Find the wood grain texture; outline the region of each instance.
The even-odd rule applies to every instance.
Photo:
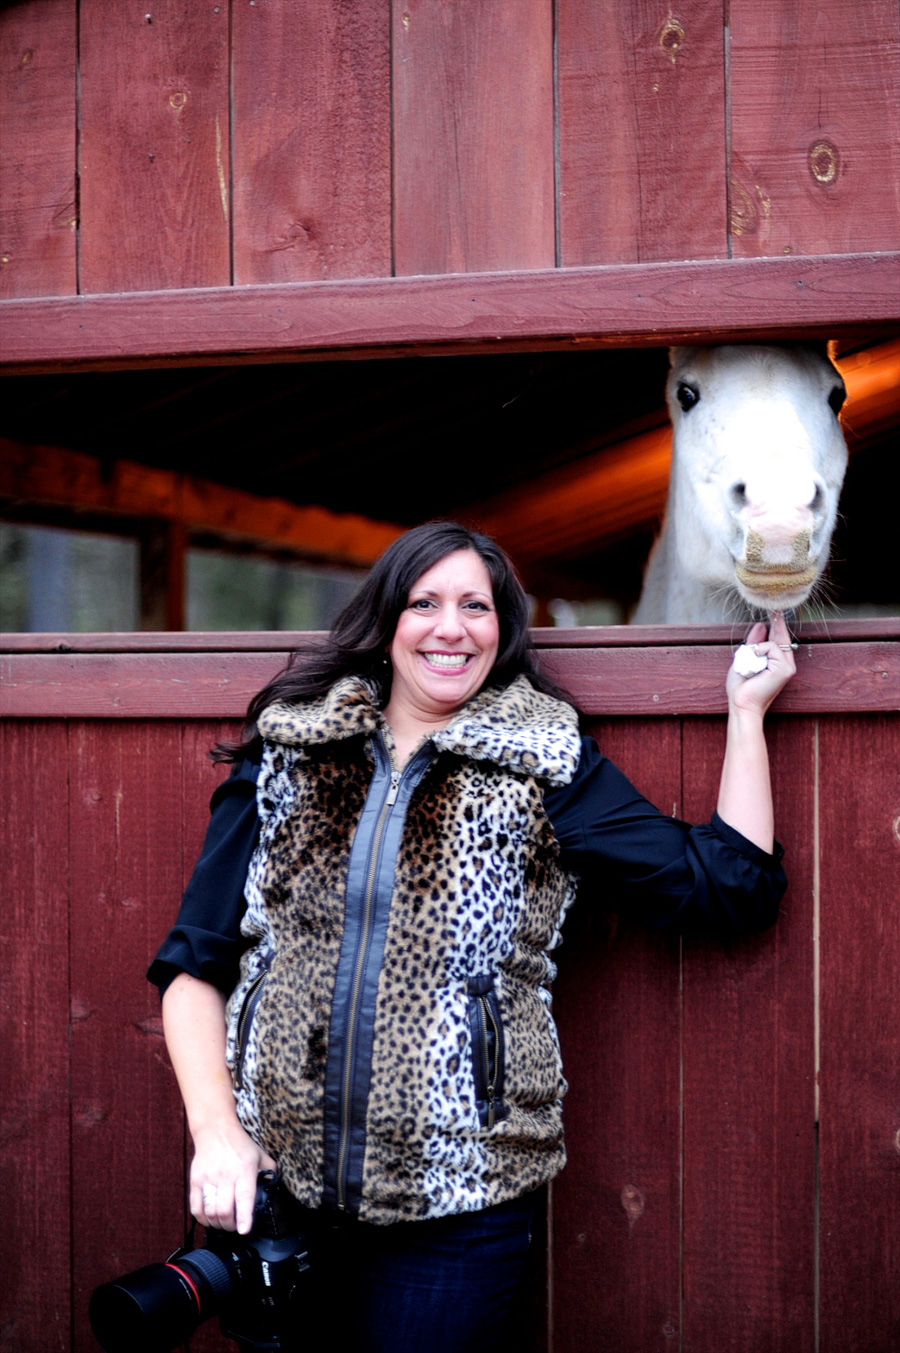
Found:
[[[87,293],[227,285],[230,279],[229,240],[229,176],[228,4],[185,5],[173,0],[124,7],[116,0],[93,0],[80,10],[80,291]]]
[[[658,0],[644,0],[624,6],[593,0],[558,0],[559,35],[560,251],[563,266],[727,256],[727,238],[724,6],[691,0],[674,10]]]
[[[684,965],[684,1344],[685,1353],[812,1353],[814,1342],[815,1131],[814,1126],[813,925],[814,834],[810,831],[814,802],[814,721],[793,719],[768,723],[778,833],[786,848],[790,887],[778,924],[769,932],[725,945],[709,941],[685,940]],[[724,723],[689,720],[684,727],[684,817],[703,822],[714,808],[724,741]]]
[[[345,355],[501,350],[574,342],[614,346],[843,335],[898,322],[897,254],[651,264],[465,276],[329,282],[135,293],[131,295],[0,302],[0,363],[15,371],[38,371],[62,363],[72,371],[98,365],[112,367],[240,355],[242,360]]]
[[[314,5],[268,0],[257,5],[234,5],[234,279],[236,284],[301,281],[311,279],[391,275],[390,100],[390,0],[322,0]]]
[[[70,833],[72,1008],[72,1211],[78,1234],[72,1265],[77,1347],[91,1348],[86,1306],[94,1286],[143,1264],[163,1260],[180,1240],[183,1215],[183,1126],[178,1089],[165,1055],[158,999],[143,974],[169,924],[182,890],[181,728],[176,724],[139,723],[110,729],[87,723],[72,726],[70,768]]]
[[[287,661],[288,650],[278,653],[133,652],[128,655],[102,652],[0,653],[0,715],[17,717],[172,718],[177,717],[240,718],[250,698]],[[725,713],[724,678],[732,657],[732,646],[586,649],[548,649],[542,659],[542,669],[565,689],[584,713],[602,716],[653,713],[657,715]],[[900,643],[875,640],[859,643],[803,645],[797,654],[798,672],[790,686],[778,697],[777,710],[794,713],[900,709]]]
[[[325,635],[325,631],[284,631],[130,632],[0,633],[0,653],[127,652],[282,652]],[[564,648],[670,647],[681,644],[696,646],[732,644],[736,637],[733,625],[655,625],[560,627],[534,627],[529,631],[536,650]],[[855,640],[900,640],[900,616],[857,620],[804,621],[791,628],[801,642],[834,644]]]
[[[680,995],[679,940],[642,933],[628,918],[628,899],[597,882],[585,882],[566,927],[553,999],[570,1091],[564,1104],[569,1165],[552,1186],[552,1347],[559,1353],[666,1353],[678,1344],[680,1282]],[[602,749],[667,813],[680,808],[681,734],[678,720],[593,723],[590,730]]]
[[[735,257],[846,251],[850,249],[896,249],[900,239],[900,59],[896,5],[870,0],[849,7],[840,0],[730,0],[731,135],[731,239]]]
[[[489,5],[446,4],[436,0],[393,0],[394,151],[394,229],[395,271],[398,275],[478,272],[486,270],[552,267],[555,257],[552,6],[549,0],[497,0]]]
[[[182,857],[182,886],[186,885],[200,851],[209,821],[209,801],[215,787],[227,774],[229,768],[213,764],[209,759],[209,750],[217,740],[234,739],[240,735],[240,725],[218,721],[192,721],[182,726],[182,822],[184,847]],[[234,1345],[222,1336],[217,1319],[204,1323],[190,1339],[190,1353],[233,1353]],[[183,1158],[184,1172],[184,1205],[185,1225],[189,1220],[188,1197],[188,1170],[193,1152],[189,1134],[185,1125]],[[158,935],[158,944],[174,919],[175,912],[171,910]],[[173,1141],[170,1163],[174,1173],[181,1162],[173,1158],[176,1145]]]
[[[0,7],[0,194],[0,298],[75,294],[76,285],[76,0],[45,0],[40,4],[8,4]]]
[[[900,1188],[900,1106],[898,1102],[897,977],[900,961],[900,720],[871,716],[848,721],[820,720],[821,958],[821,1085],[820,1130],[822,1353],[863,1353],[896,1347],[900,1329]]]
[[[69,1121],[69,946],[66,919],[68,899],[67,726],[28,722],[0,727],[0,780],[4,789],[0,826],[0,858],[3,862],[3,900],[0,912],[0,961],[3,973],[0,1012],[3,1100],[3,1147],[0,1160],[4,1217],[0,1233],[0,1345],[6,1353],[60,1353],[70,1347],[71,1298],[69,1276],[71,1255]]]

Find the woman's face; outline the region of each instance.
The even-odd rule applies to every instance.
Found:
[[[420,717],[449,721],[453,714],[479,691],[494,665],[498,650],[499,626],[488,569],[477,553],[467,548],[449,554],[420,576],[410,592],[407,604],[399,618],[389,652],[394,671],[390,703]]]

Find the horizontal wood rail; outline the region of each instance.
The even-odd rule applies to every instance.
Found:
[[[291,645],[311,639],[309,635],[266,634],[237,636],[159,635],[152,646],[145,636],[10,636],[0,645],[10,650],[0,656],[0,715],[9,717],[168,718],[240,718],[252,696],[285,664]],[[658,626],[534,632],[544,670],[565,688],[585,714],[593,716],[720,714],[726,710],[723,683],[733,645],[743,636],[726,625],[699,628]],[[900,710],[900,620],[875,620],[803,627],[797,653],[798,675],[776,703],[777,712],[795,714]]]
[[[897,286],[898,252],[624,265],[159,291],[17,300],[0,303],[0,363],[15,371],[100,368],[322,357],[464,352],[577,344],[633,346],[702,341],[864,333],[900,320]]]

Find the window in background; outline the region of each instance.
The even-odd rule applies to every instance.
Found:
[[[208,550],[188,550],[186,571],[186,626],[193,631],[226,630],[312,630],[329,628],[340,610],[358,589],[365,576],[364,572],[318,569],[293,563]]]
[[[136,541],[122,537],[0,522],[0,630],[26,632],[136,631],[140,628],[139,591],[139,549]],[[186,624],[190,630],[297,630],[329,628],[338,612],[360,586],[365,572],[318,568],[256,556],[190,549],[186,561]]]
[[[0,522],[0,628],[4,631],[49,632],[126,631],[138,628],[138,548],[135,541],[121,537]]]

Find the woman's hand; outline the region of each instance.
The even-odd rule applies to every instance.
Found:
[[[181,972],[166,990],[162,1004],[163,1023],[168,1052],[179,1083],[195,1151],[190,1174],[190,1210],[200,1223],[245,1234],[251,1229],[258,1171],[275,1168],[275,1162],[244,1130],[237,1117],[231,1079],[225,1057],[225,998],[214,986]]]
[[[190,1207],[192,1215],[204,1226],[212,1226],[245,1234],[251,1229],[258,1176],[259,1171],[276,1169],[275,1161],[253,1141],[235,1117],[197,1131],[193,1138],[195,1151],[190,1172]]]
[[[777,612],[772,614],[768,640],[762,623],[753,626],[746,642],[769,660],[766,669],[749,677],[742,677],[731,667],[726,681],[729,709],[725,751],[717,809],[722,819],[767,853],[772,853],[774,842],[774,819],[768,757],[763,728],[764,717],[774,699],[794,673],[795,666],[790,637],[783,615]]]
[[[752,627],[745,641],[760,656],[766,656],[768,663],[766,669],[749,677],[742,677],[731,667],[726,681],[726,691],[731,709],[764,716],[774,699],[794,674],[796,669],[790,635],[782,612],[772,612],[768,638],[765,623],[759,622]]]

